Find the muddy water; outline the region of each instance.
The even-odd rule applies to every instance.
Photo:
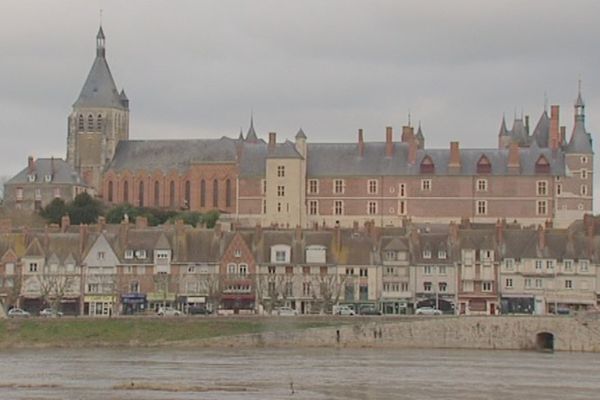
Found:
[[[22,350],[0,351],[0,399],[84,399],[88,400],[217,399],[222,400],[245,399],[442,399],[558,399],[600,399],[600,356],[596,354],[564,353],[546,354],[529,352],[442,350],[307,349],[285,350],[148,349],[88,350]]]

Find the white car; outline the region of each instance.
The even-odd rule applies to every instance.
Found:
[[[341,306],[337,306],[334,311],[334,314],[339,315],[346,315],[353,316],[355,315],[355,311],[351,308],[349,306],[343,305],[339,305]]]
[[[162,307],[158,309],[157,315],[162,316],[180,316],[182,312],[171,307]]]
[[[30,315],[30,313],[26,311],[19,308],[14,308],[10,310],[9,310],[7,315],[11,318],[15,318],[19,317],[24,318],[28,318]]]
[[[442,314],[441,310],[433,308],[434,307],[419,307],[421,308],[417,308],[415,314],[418,315],[442,315]]]
[[[277,315],[280,316],[297,316],[298,314],[297,310],[293,309],[289,307],[281,307],[277,309]]]

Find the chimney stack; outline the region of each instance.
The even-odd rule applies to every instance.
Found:
[[[358,144],[359,156],[362,157],[364,156],[364,144],[363,129],[359,129],[358,132]]]
[[[551,108],[550,124],[549,141],[549,147],[553,150],[557,150],[560,144],[559,119],[559,105],[552,105]]]
[[[28,159],[28,172],[31,173],[33,172],[35,168],[35,164],[33,156],[29,156]]]
[[[386,127],[386,137],[385,156],[388,157],[392,157],[394,152],[393,133],[392,127]]]
[[[145,217],[141,216],[137,216],[135,220],[135,223],[136,229],[144,229],[148,227],[148,219]]]
[[[538,234],[538,248],[539,250],[543,250],[546,246],[545,230],[543,226],[539,224],[537,232]]]
[[[449,160],[448,167],[450,173],[456,173],[460,172],[461,166],[461,161],[459,145],[459,141],[451,141],[450,144],[450,156]]]
[[[417,152],[418,146],[416,140],[412,139],[409,143],[408,152],[408,163],[412,165],[416,164]]]
[[[498,219],[496,223],[496,242],[499,246],[500,245],[504,242],[504,221]]]
[[[560,143],[561,145],[566,143],[566,126],[561,126],[560,129]]]
[[[402,133],[401,140],[404,144],[405,143],[412,141],[415,137],[414,136],[414,128],[410,126],[403,126],[402,129]]]
[[[529,119],[529,115],[526,115],[525,118],[525,129],[527,134],[529,134],[530,130]]]
[[[269,136],[268,148],[270,151],[275,149],[276,143],[276,134],[275,132],[271,132],[270,131]]]
[[[512,142],[509,147],[507,167],[510,174],[518,174],[520,171],[520,151],[519,147],[517,143]]]
[[[70,219],[69,215],[64,215],[61,219],[61,230],[62,232],[66,232],[68,229],[70,225]]]

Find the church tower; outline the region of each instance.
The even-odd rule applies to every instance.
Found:
[[[73,105],[73,109],[68,118],[67,161],[77,170],[85,182],[90,185],[101,195],[101,178],[104,167],[113,158],[118,141],[129,139],[129,102],[124,90],[118,91],[106,60],[105,36],[101,25],[96,38],[96,57],[78,98]]]

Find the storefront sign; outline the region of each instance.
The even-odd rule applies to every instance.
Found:
[[[206,298],[203,296],[198,296],[194,297],[187,297],[187,303],[199,304],[204,303],[206,302]]]
[[[147,293],[147,300],[151,302],[164,301],[175,301],[176,297],[177,296],[173,293],[151,292],[152,293]]]
[[[115,299],[115,297],[114,296],[100,295],[89,295],[84,297],[84,302],[109,303],[113,303]]]

